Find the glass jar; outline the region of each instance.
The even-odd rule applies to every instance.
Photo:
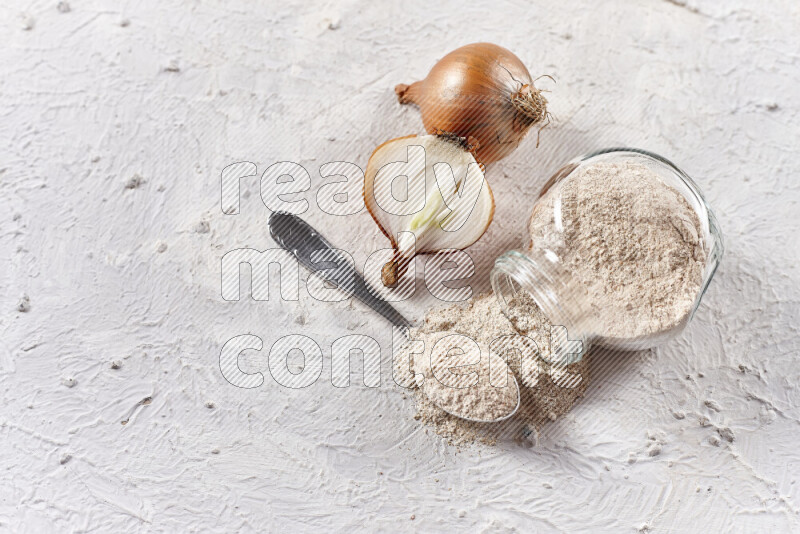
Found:
[[[550,363],[567,364],[579,362],[591,345],[596,344],[617,350],[645,350],[673,338],[682,332],[693,316],[720,262],[723,252],[723,242],[715,217],[694,181],[667,159],[645,150],[625,148],[610,148],[597,151],[578,158],[563,167],[547,182],[533,207],[529,227],[534,216],[546,231],[530,239],[523,249],[508,251],[497,258],[490,276],[492,287],[504,312],[508,313],[509,301],[521,291],[527,292],[552,324],[565,327],[568,340],[581,343],[577,351],[573,342],[570,350],[554,351]],[[641,335],[623,336],[612,334],[608,318],[601,317],[603,311],[591,304],[586,284],[573,276],[574,271],[565,260],[565,247],[576,246],[565,242],[561,200],[564,186],[581,171],[600,162],[639,164],[654,172],[661,181],[675,190],[686,200],[699,221],[697,241],[705,256],[702,276],[691,309],[667,328]]]

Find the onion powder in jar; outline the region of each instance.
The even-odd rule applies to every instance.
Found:
[[[679,335],[690,321],[720,261],[723,250],[722,238],[711,210],[694,182],[671,162],[655,154],[635,149],[605,149],[577,159],[564,167],[550,179],[533,208],[528,223],[528,240],[522,249],[506,252],[497,259],[491,274],[492,287],[507,315],[509,304],[520,291],[528,294],[553,324],[564,326],[569,339],[582,342],[582,350],[550,355],[556,363],[567,364],[579,361],[592,342],[620,350],[640,350],[652,347]]]

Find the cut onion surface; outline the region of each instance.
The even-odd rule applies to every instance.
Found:
[[[418,254],[428,254],[450,249],[463,249],[475,243],[485,232],[492,220],[494,212],[494,198],[484,174],[484,167],[477,162],[473,154],[474,147],[464,139],[450,135],[413,135],[388,141],[379,146],[370,157],[365,174],[364,197],[366,207],[382,231],[390,240],[395,252],[392,259],[382,269],[382,282],[388,287],[395,287],[411,259]]]

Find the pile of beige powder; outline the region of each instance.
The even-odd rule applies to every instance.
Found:
[[[395,359],[395,376],[400,384],[415,387],[416,418],[452,443],[457,445],[476,441],[491,443],[501,440],[533,439],[544,425],[569,411],[574,402],[584,393],[588,382],[588,358],[584,357],[581,362],[558,368],[549,365],[541,358],[550,355],[550,324],[531,299],[523,294],[509,302],[509,318],[504,315],[494,294],[488,293],[471,300],[465,307],[457,305],[428,313],[422,326],[411,330],[411,339],[425,342],[425,355],[411,353],[408,346]],[[476,364],[459,367],[459,373],[478,372],[480,381],[468,390],[445,387],[425,372],[431,361],[430,351],[436,342],[454,334],[470,337],[481,348],[482,362],[487,362],[490,346],[506,359],[519,384],[520,406],[513,416],[497,423],[477,423],[451,415],[436,406],[431,398],[450,411],[480,419],[507,414],[510,403],[516,404],[517,394],[512,381],[489,380],[488,367]],[[413,373],[427,374],[421,388],[414,378]],[[489,397],[502,400],[495,406],[488,406],[484,401]],[[497,346],[496,340],[514,340],[501,348]],[[494,365],[493,369],[504,369],[504,365]],[[524,339],[534,340],[535,346]]]

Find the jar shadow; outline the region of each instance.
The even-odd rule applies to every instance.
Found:
[[[570,418],[579,418],[581,422],[581,433],[586,434],[606,433],[615,430],[608,425],[616,425],[615,418],[607,416],[609,400],[615,399],[627,389],[632,377],[640,372],[648,355],[653,354],[653,349],[636,351],[613,349],[595,345],[587,354],[589,383],[583,396],[575,402],[570,414]],[[568,439],[575,429],[568,424],[554,424],[542,429],[538,437],[540,445]],[[630,412],[631,417],[636,416],[636,412]],[[601,412],[606,415],[601,418]],[[597,416],[592,415],[597,411]]]
[[[570,423],[577,414],[580,418],[582,427],[581,432],[590,434],[610,430],[602,428],[614,420],[608,417],[592,416],[593,410],[606,411],[606,401],[623,391],[630,376],[638,372],[643,364],[644,357],[652,351],[622,351],[597,346],[590,349],[581,362],[572,365],[574,372],[579,373],[586,382],[576,388],[565,388],[557,385],[547,377],[536,387],[521,387],[520,413],[507,420],[492,426],[487,425],[482,430],[494,440],[525,447],[538,447],[567,442],[574,438],[574,425]]]

